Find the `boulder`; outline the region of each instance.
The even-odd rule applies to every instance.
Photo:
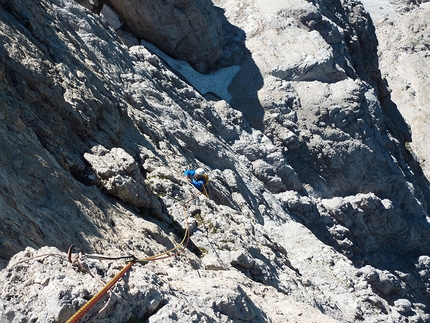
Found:
[[[207,0],[198,0],[186,1],[180,0],[155,2],[148,0],[135,0],[131,1],[117,0],[108,0],[107,2],[124,20],[127,25],[137,37],[144,39],[152,43],[171,56],[188,62],[198,71],[204,73],[209,72],[223,52],[222,22],[211,1]]]
[[[96,177],[96,182],[108,193],[119,198],[121,200],[131,204],[138,208],[143,208],[151,206],[151,193],[141,173],[140,167],[133,157],[128,154],[123,148],[113,148],[109,150],[99,145],[92,148],[90,153],[86,153],[82,156],[87,160],[94,172]]]

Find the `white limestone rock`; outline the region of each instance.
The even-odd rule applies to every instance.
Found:
[[[2,148],[0,174],[0,236],[2,265],[16,255],[0,273],[2,320],[21,321],[43,316],[48,321],[65,320],[100,289],[95,279],[74,269],[64,259],[64,253],[72,243],[92,253],[111,255],[132,254],[139,258],[163,254],[187,239],[187,223],[191,234],[186,250],[179,255],[137,267],[114,288],[111,300],[97,318],[90,312],[94,322],[124,322],[133,317],[140,320],[172,322],[183,321],[329,322],[429,320],[428,309],[429,246],[428,185],[404,146],[409,137],[408,128],[389,100],[389,93],[378,71],[377,42],[370,19],[357,1],[332,2],[324,1],[215,1],[226,41],[219,67],[238,65],[241,69],[223,87],[231,96],[229,103],[208,94],[203,97],[159,57],[140,44],[129,48],[103,19],[70,0],[1,0],[0,17],[1,58],[0,63],[0,126]],[[209,200],[181,178],[184,169],[204,166],[209,176]],[[107,279],[122,269],[122,261],[86,261],[98,278]],[[63,255],[16,263],[39,252],[35,250],[48,245]],[[33,302],[36,295],[55,295],[39,303]]]

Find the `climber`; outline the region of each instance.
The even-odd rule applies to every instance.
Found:
[[[188,181],[190,181],[199,191],[203,193],[207,196],[206,186],[208,183],[208,177],[203,168],[198,168],[195,170],[185,170],[184,175]]]

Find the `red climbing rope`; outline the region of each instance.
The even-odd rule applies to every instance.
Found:
[[[116,283],[135,263],[134,261],[130,261],[124,268],[105,285],[99,292],[95,295],[82,307],[65,323],[74,323],[78,322],[81,317],[87,313],[104,294],[106,294],[109,289],[116,284]]]
[[[65,323],[76,323],[107,293],[128,270],[136,263],[146,264],[150,261],[154,261],[168,258],[176,256],[184,252],[188,244],[190,239],[190,235],[186,205],[196,198],[201,194],[196,194],[189,200],[182,204],[185,215],[186,224],[186,228],[184,236],[181,242],[179,243],[173,248],[165,252],[158,254],[154,256],[149,256],[145,258],[141,259],[135,259],[129,260],[126,266],[116,275],[96,294],[83,306]],[[120,259],[126,257],[109,257],[97,256],[97,258],[114,259]],[[68,252],[68,257],[70,263],[71,261],[71,253],[73,249],[73,246],[71,246]],[[127,256],[127,258],[131,258],[133,256]]]

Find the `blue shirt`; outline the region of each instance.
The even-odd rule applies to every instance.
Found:
[[[203,177],[199,176],[196,176],[196,174],[195,170],[187,170],[184,172],[184,176],[188,177],[191,181],[191,182],[199,191],[203,191],[203,189],[206,183],[206,181]]]

